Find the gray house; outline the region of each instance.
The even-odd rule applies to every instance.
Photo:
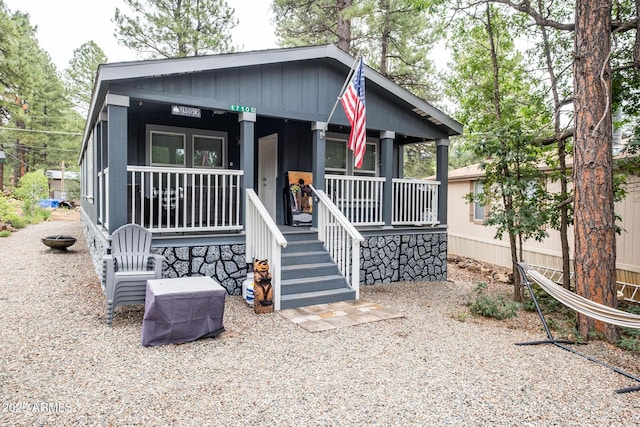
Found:
[[[332,45],[312,47],[267,50],[175,59],[106,64],[99,67],[80,156],[83,223],[97,273],[102,275],[102,256],[109,252],[111,232],[127,223],[141,224],[153,233],[153,251],[165,255],[164,276],[210,275],[232,294],[239,294],[254,259],[268,259],[272,270],[275,309],[357,298],[360,285],[411,280],[446,280],[447,224],[447,165],[449,137],[462,133],[462,125],[366,66],[367,149],[362,167],[356,170],[347,142],[351,128],[340,104],[328,124],[328,117],[355,59]],[[403,149],[406,145],[428,141],[437,145],[437,181],[403,179]]]

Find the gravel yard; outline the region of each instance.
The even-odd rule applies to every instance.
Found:
[[[475,285],[452,267],[449,282],[392,284],[362,287],[361,299],[379,303],[405,317],[311,334],[278,314],[257,315],[236,296],[227,296],[224,320],[226,331],[218,337],[185,344],[145,348],[140,345],[143,306],[118,308],[111,329],[106,326],[104,297],[94,271],[76,214],[22,229],[0,240],[0,425],[83,425],[357,426],[466,425],[515,426],[537,425],[626,426],[640,424],[640,393],[616,394],[614,390],[638,384],[616,373],[553,346],[518,347],[513,343],[545,338],[535,315],[525,315],[509,323],[470,318],[463,304]],[[638,359],[602,343],[592,343],[579,350],[618,364],[634,375],[640,375]],[[79,240],[67,253],[54,252],[42,244],[39,238],[54,234],[72,235]]]

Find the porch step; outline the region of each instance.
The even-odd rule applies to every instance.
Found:
[[[355,299],[355,291],[349,289],[341,288],[341,289],[310,292],[295,294],[281,296],[281,309],[305,307],[308,306],[320,304],[325,304],[333,302],[346,301]]]
[[[298,252],[287,252],[286,247],[281,254],[282,260],[282,266],[286,265],[290,266],[295,265],[306,265],[316,263],[324,263],[326,262],[333,263],[331,257],[327,251],[323,249],[321,250]]]
[[[288,279],[283,279],[281,282],[281,291],[282,295],[288,295],[296,293],[311,292],[334,289],[339,289],[345,286],[345,280],[340,274],[334,274],[332,275],[310,277],[304,277]]]
[[[317,232],[297,232],[285,233],[288,242],[282,253],[281,305],[281,309],[294,308],[326,303],[355,299],[355,291],[352,290],[325,248],[322,242],[317,239]]]

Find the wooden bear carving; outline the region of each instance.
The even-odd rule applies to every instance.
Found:
[[[258,314],[269,313],[274,311],[273,298],[273,290],[271,281],[272,277],[269,271],[269,264],[267,259],[262,260],[254,260],[254,311]]]

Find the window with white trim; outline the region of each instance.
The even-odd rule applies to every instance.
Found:
[[[480,196],[484,193],[483,182],[481,181],[474,181],[474,187],[473,218],[474,221],[483,222],[485,221],[485,205],[478,200]]]

